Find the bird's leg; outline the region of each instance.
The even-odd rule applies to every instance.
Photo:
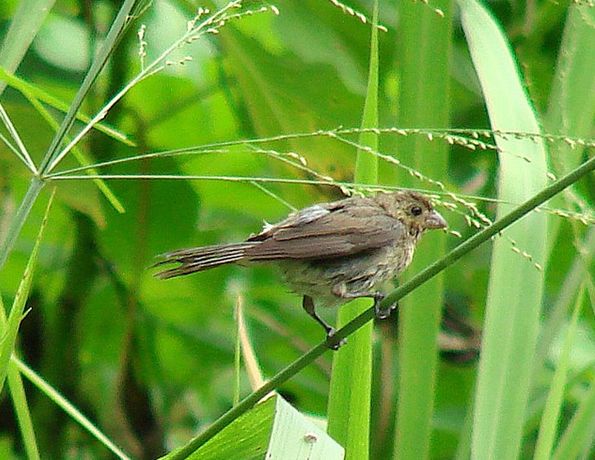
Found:
[[[304,295],[303,298],[302,306],[307,313],[323,327],[326,333],[327,340],[331,339],[334,334],[335,334],[336,330],[325,321],[316,313],[314,301],[313,301],[312,297]],[[328,345],[331,349],[335,350],[339,349],[342,345],[346,343],[346,339],[343,339],[338,342]]]
[[[364,297],[368,297],[374,299],[375,316],[379,319],[385,319],[389,317],[392,311],[396,309],[398,305],[397,302],[386,309],[382,308],[380,304],[385,297],[385,294],[379,291],[355,291],[347,292],[345,284],[333,286],[332,293],[344,299],[352,299]]]

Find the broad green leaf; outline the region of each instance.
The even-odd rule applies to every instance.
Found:
[[[185,458],[196,460],[217,460],[225,458],[231,460],[243,460],[269,458],[274,459],[290,458],[301,459],[340,460],[344,457],[344,450],[320,428],[314,424],[279,396],[275,395],[262,402],[229,424],[226,428],[196,451],[188,451],[184,448],[177,449],[165,456],[162,460],[175,460]]]
[[[547,220],[545,215],[533,213],[511,226],[494,242],[480,364],[475,399],[475,408],[472,444],[472,456],[477,459],[500,458],[516,458],[519,454],[526,408],[529,395],[532,364],[539,326],[544,278],[543,271],[535,265],[543,267],[547,245]],[[473,61],[478,74],[493,130],[539,134],[539,124],[505,36],[496,22],[480,4],[473,0],[460,0],[463,26]],[[505,153],[499,154],[498,218],[507,213],[514,207],[510,203],[522,202],[546,186],[546,153],[542,141],[496,135],[497,146]],[[530,255],[531,260],[512,250],[511,244]],[[529,159],[529,163],[514,155],[521,152]]]

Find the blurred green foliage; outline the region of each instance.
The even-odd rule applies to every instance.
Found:
[[[176,175],[170,180],[111,180],[106,182],[127,210],[122,215],[113,209],[90,180],[60,181],[41,249],[27,314],[20,328],[18,354],[135,458],[153,458],[181,444],[229,408],[233,398],[234,306],[239,295],[243,296],[252,342],[265,377],[272,375],[323,338],[320,330],[301,309],[299,299],[284,287],[274,269],[266,267],[226,267],[181,279],[157,281],[149,268],[157,254],[173,249],[242,239],[291,211],[282,200],[297,208],[342,196],[338,186],[263,183],[273,197],[248,181],[180,180],[182,176],[241,176],[316,180],[315,175],[290,166],[265,152],[239,145],[230,152],[148,159],[101,168],[101,174]],[[220,31],[185,47],[172,60],[188,55],[194,59],[185,65],[174,65],[138,84],[103,120],[132,138],[137,146],[127,146],[93,130],[80,145],[96,163],[162,150],[360,125],[367,78],[370,27],[325,1],[279,1],[280,15],[259,14],[228,23]],[[101,42],[121,2],[113,1],[58,0],[18,69],[18,76],[67,103],[74,96],[89,64],[89,57]],[[569,1],[507,2],[489,3],[512,44],[526,78],[528,91],[541,114],[545,110]],[[145,23],[148,62],[182,35],[197,6],[211,6],[187,0],[154,0],[125,36],[82,108],[92,115],[140,70],[136,30]],[[477,371],[474,359],[463,364],[444,359],[439,366],[430,457],[453,459],[460,441]],[[42,458],[109,458],[109,453],[43,395],[27,387],[30,407]],[[389,322],[377,330],[373,400],[372,458],[391,457],[396,390],[396,326]],[[490,247],[485,245],[445,272],[445,303],[478,330],[482,322],[490,264]],[[452,127],[483,128],[490,126],[460,26],[455,18],[452,72]],[[270,142],[257,147],[300,155],[311,169],[340,181],[352,181],[357,149],[324,136]],[[380,22],[389,28],[380,34],[379,126],[395,126],[398,89],[396,45],[399,39],[399,1],[380,1]],[[450,148],[446,186],[456,192],[488,198],[494,196],[498,164],[495,152]],[[562,428],[594,379],[595,324],[592,307],[583,308],[578,327],[581,335],[570,356],[571,379],[562,416]],[[331,353],[285,384],[280,392],[302,412],[324,417],[326,410]],[[54,134],[36,110],[13,87],[6,88],[0,100],[38,165]],[[577,254],[572,242],[585,236],[585,226],[564,218],[546,272],[545,313],[557,302]],[[38,232],[48,194],[46,189],[31,213],[11,255],[0,273],[0,287],[5,306],[11,304]],[[28,172],[4,144],[0,144],[0,241],[29,184]],[[24,453],[10,400],[4,392],[0,401],[0,458],[18,458]],[[561,342],[555,340],[549,357],[538,373],[532,409],[540,415]],[[11,0],[0,3],[0,42],[6,34],[18,2]],[[593,177],[576,187],[587,213],[595,200]],[[523,458],[530,458],[539,423],[527,423]],[[465,237],[473,233],[461,215],[446,212],[448,222]],[[380,182],[392,186],[397,173],[394,164],[380,163]],[[395,136],[380,136],[380,151],[391,154],[396,147]],[[478,208],[493,218],[496,205],[479,199]],[[369,1],[345,2],[370,16]],[[63,170],[80,166],[70,155],[57,168]],[[588,247],[586,271],[593,275],[592,246]],[[242,395],[250,391],[246,375],[242,376]],[[47,106],[58,121],[62,112]],[[417,183],[418,188],[436,191],[426,183]],[[451,247],[459,242],[451,236],[446,243]],[[334,311],[322,312],[334,321]]]

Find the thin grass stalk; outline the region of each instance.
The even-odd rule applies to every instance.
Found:
[[[21,376],[15,364],[11,361],[8,366],[7,381],[11,398],[17,418],[20,431],[22,436],[27,458],[32,460],[39,459],[40,457],[32,421]]]
[[[401,299],[457,261],[465,255],[532,211],[586,175],[595,170],[595,156],[567,175],[549,185],[509,213],[465,241],[441,258],[393,291],[381,302],[380,306],[386,308],[396,303]],[[215,436],[234,420],[246,412],[265,396],[295,375],[323,354],[328,351],[328,346],[346,337],[374,318],[375,314],[375,307],[371,307],[338,330],[331,340],[322,342],[282,370],[260,388],[245,398],[237,405],[224,414],[199,435],[167,456],[168,460],[177,460],[186,458]]]
[[[44,184],[43,176],[70,128],[74,122],[77,113],[90,87],[107,61],[115,45],[127,22],[129,14],[136,0],[126,0],[119,12],[109,32],[103,47],[86,76],[80,88],[46,154],[39,169],[39,176],[34,176],[14,218],[11,222],[6,238],[0,247],[0,269],[2,268],[9,255],[32,208]]]
[[[345,450],[347,459],[366,460],[369,456],[372,367],[372,347],[373,325],[370,321],[350,337],[350,342],[333,355],[333,363],[330,386],[328,412],[328,432]],[[378,126],[378,69],[379,65],[378,48],[378,0],[374,2],[371,34],[369,70],[367,91],[362,120],[362,128]],[[357,153],[354,181],[374,184],[378,183],[378,157],[367,151],[359,149]],[[367,309],[370,303],[362,299],[350,302],[338,310],[337,323],[339,327],[347,323]],[[359,143],[376,151],[378,147],[378,135],[373,132],[363,132],[360,136]]]
[[[49,113],[45,106],[48,106],[60,112],[67,113],[69,105],[68,104],[46,92],[39,87],[11,73],[0,67],[0,80],[5,82],[11,87],[22,94],[43,117],[48,123],[50,119],[57,128],[59,125]],[[96,130],[101,132],[111,138],[128,146],[133,147],[137,145],[123,133],[112,127],[105,124],[100,123],[95,126]],[[90,117],[80,112],[77,115],[77,120],[83,123],[90,123]]]
[[[12,356],[11,361],[18,368],[19,372],[56,404],[65,411],[68,415],[119,458],[123,460],[130,460],[130,458],[119,448],[86,417],[54,388],[50,385],[32,369],[16,357]]]
[[[16,145],[16,148],[10,145],[11,149],[33,174],[36,174],[37,171],[35,165],[21,139],[16,129],[12,123],[1,103],[0,106],[0,118],[3,122]]]
[[[50,165],[54,162],[59,153],[59,150],[68,132],[76,119],[76,115],[91,87],[108,60],[130,20],[130,13],[137,0],[125,0],[116,17],[105,39],[104,43],[93,62],[82,83],[62,122],[58,131],[54,137],[50,146],[44,157],[40,167],[40,172],[42,176],[50,169]]]
[[[15,244],[19,234],[32,208],[44,185],[44,182],[37,177],[32,177],[29,187],[14,217],[10,223],[5,240],[2,243],[0,247],[0,269],[2,268]]]
[[[104,118],[112,107],[120,100],[135,86],[143,80],[159,72],[168,65],[166,58],[183,44],[202,34],[207,33],[207,27],[217,27],[219,22],[223,23],[229,10],[241,6],[241,0],[237,0],[229,3],[199,24],[192,27],[180,38],[171,45],[158,57],[125,85],[116,95],[112,97],[90,121],[81,129],[65,147],[60,150],[60,146],[65,139],[68,130],[74,122],[76,115],[76,111],[69,110],[59,131],[53,141],[49,151],[43,161],[41,169],[42,174],[51,172],[79,141],[98,123]],[[100,54],[92,66],[73,103],[77,110],[91,85],[111,53],[126,25],[127,18],[121,15],[128,3],[125,3],[115,20]],[[108,46],[111,42],[112,48]]]

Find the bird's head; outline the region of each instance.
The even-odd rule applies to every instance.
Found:
[[[425,230],[446,228],[448,224],[444,218],[433,208],[428,198],[419,193],[410,191],[400,191],[398,192],[377,195],[376,199],[379,203],[389,214],[403,222],[408,228],[412,236],[420,236]]]

